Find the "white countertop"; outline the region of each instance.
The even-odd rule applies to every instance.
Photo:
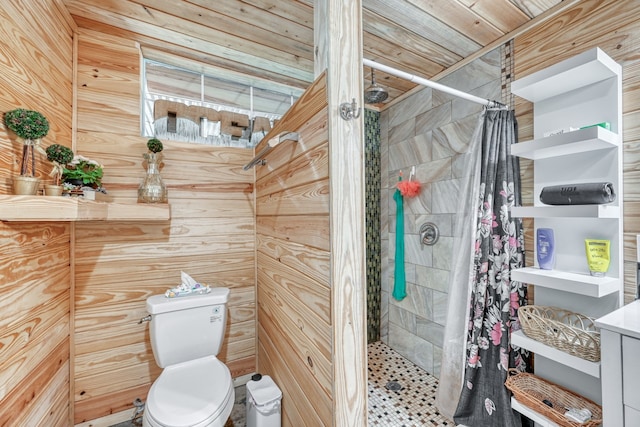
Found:
[[[600,318],[596,319],[595,323],[599,328],[608,330],[640,339],[640,300],[636,300]]]

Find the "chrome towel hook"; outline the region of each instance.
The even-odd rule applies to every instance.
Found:
[[[421,246],[427,245],[431,246],[436,244],[439,238],[439,230],[435,223],[428,222],[421,225],[419,233]]]
[[[340,114],[343,119],[347,121],[359,118],[361,113],[361,109],[359,108],[355,98],[354,97],[351,103],[346,102],[340,104]]]

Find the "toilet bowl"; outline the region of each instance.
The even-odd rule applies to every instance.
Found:
[[[227,367],[214,356],[210,356],[165,368],[158,379],[153,384],[149,392],[143,417],[143,427],[223,427],[228,419],[234,405],[235,393],[231,376]]]
[[[199,294],[175,298],[168,298],[163,295],[155,295],[147,298],[147,310],[150,315],[150,334],[152,349],[156,362],[163,370],[151,387],[147,397],[143,419],[143,427],[223,427],[228,419],[233,408],[235,397],[232,378],[228,367],[216,357],[221,347],[225,333],[226,317],[226,305],[230,291],[226,288],[215,288],[206,294]]]

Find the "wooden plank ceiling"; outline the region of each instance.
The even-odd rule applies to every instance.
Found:
[[[145,57],[192,69],[217,77],[237,79],[260,88],[282,90],[289,86],[303,91],[313,80],[313,0],[120,0],[116,1],[94,0],[62,0],[79,26],[125,36],[139,42]],[[563,0],[363,0],[363,57],[426,78],[432,78],[559,4]],[[381,72],[376,72],[376,81],[389,90],[389,102],[415,87],[415,83],[402,80]],[[370,84],[371,70],[365,67],[365,88]]]

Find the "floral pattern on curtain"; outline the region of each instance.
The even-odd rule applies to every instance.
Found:
[[[482,134],[480,190],[477,202],[477,218],[474,261],[471,276],[470,312],[466,348],[467,359],[462,390],[454,418],[456,423],[472,427],[496,426],[513,427],[521,425],[520,416],[511,409],[509,392],[504,385],[510,366],[524,372],[528,367],[528,351],[510,346],[510,332],[520,329],[517,313],[518,308],[526,303],[526,285],[510,280],[510,271],[524,266],[524,243],[522,219],[510,217],[510,207],[520,205],[519,159],[510,155],[510,145],[517,141],[517,125],[513,111],[503,110],[487,110]]]

